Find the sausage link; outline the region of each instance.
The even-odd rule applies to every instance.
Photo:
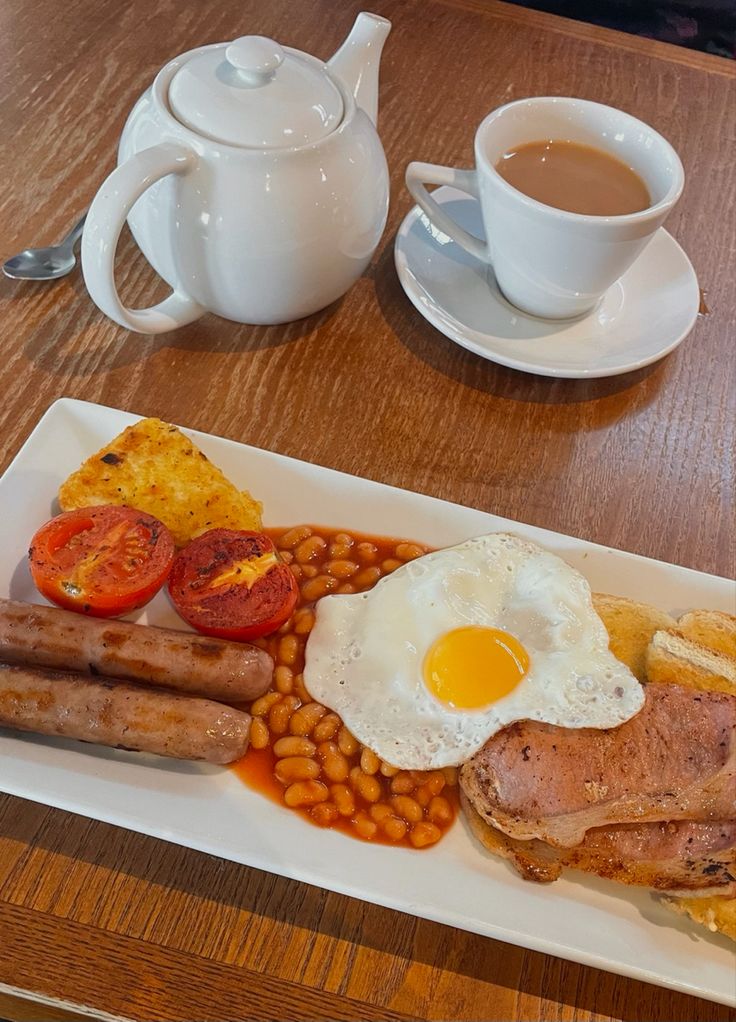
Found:
[[[103,675],[130,681],[138,681],[226,702],[243,702],[255,699],[268,689],[272,676],[273,662],[266,652],[250,645],[168,629],[88,617],[67,610],[0,599],[0,661]]]
[[[230,763],[244,756],[248,746],[251,717],[247,713],[207,700],[104,678],[0,664],[0,724],[14,729],[70,738],[97,744],[188,760],[201,760],[218,764]]]

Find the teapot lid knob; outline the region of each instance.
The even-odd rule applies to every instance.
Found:
[[[233,146],[262,149],[293,148],[317,142],[335,130],[342,120],[345,110],[342,92],[321,61],[265,37],[252,35],[227,43],[203,46],[177,59],[178,66],[169,83],[167,99],[171,113],[183,125],[204,138]]]
[[[284,61],[285,55],[281,46],[276,42],[266,37],[253,35],[239,38],[228,45],[225,51],[225,57],[229,64],[236,68],[242,78],[249,84],[256,86],[263,85],[269,80]]]

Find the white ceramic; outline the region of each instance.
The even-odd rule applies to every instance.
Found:
[[[619,375],[653,363],[675,349],[692,329],[697,317],[700,297],[698,283],[692,265],[677,242],[662,227],[628,270],[608,290],[592,312],[573,320],[547,320],[528,315],[509,303],[500,292],[491,267],[470,254],[434,224],[419,207],[414,207],[405,218],[395,240],[395,263],[402,286],[417,310],[445,336],[488,360],[529,373],[560,378],[592,378]],[[472,235],[484,234],[479,201],[451,187],[441,186],[432,195],[439,209]]]
[[[193,50],[169,62],[134,107],[125,126],[119,147],[119,166],[102,185],[89,210],[82,242],[82,265],[88,291],[101,310],[122,326],[139,332],[160,333],[193,321],[208,311],[238,322],[273,324],[305,317],[339,298],[363,272],[380,240],[388,213],[388,169],[376,128],[379,62],[390,21],[362,12],[345,42],[328,63],[256,35]],[[132,310],[120,303],[114,279],[115,248],[126,217],[141,251],[172,288],[172,294],[151,309]]]
[[[573,874],[551,885],[537,885],[521,880],[508,864],[483,851],[460,820],[437,847],[423,852],[368,844],[314,826],[248,788],[230,770],[0,730],[0,790],[398,910],[583,963],[726,1003],[734,1003],[732,944],[668,912],[651,893]],[[281,525],[305,521],[414,538],[440,547],[491,530],[507,529],[549,547],[583,572],[596,589],[650,602],[679,613],[692,606],[732,610],[735,586],[725,580],[506,520],[487,513],[361,479],[212,436],[191,433],[196,443],[239,487],[248,488],[264,501],[266,523]],[[65,398],[51,407],[0,481],[3,528],[0,549],[0,594],[36,601],[25,557],[30,534],[49,516],[61,479],[137,417],[118,411]],[[144,615],[150,622],[182,627],[165,596],[159,594]]]
[[[585,100],[559,97],[544,97],[514,101],[489,114],[478,128],[475,139],[475,171],[411,162],[406,171],[406,183],[413,197],[437,226],[482,262],[492,264],[500,290],[513,305],[533,315],[550,318],[570,318],[590,311],[608,288],[628,269],[662,224],[683,190],[684,172],[676,152],[664,138],[641,121],[617,109]],[[493,167],[504,154],[520,145],[545,139],[566,140],[591,145],[611,153],[633,168],[647,184],[653,203],[647,210],[623,216],[587,216],[553,208],[528,197],[506,182]],[[424,186],[424,182],[453,186],[480,199],[487,242],[465,231],[439,208]]]

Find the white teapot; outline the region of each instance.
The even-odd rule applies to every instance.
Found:
[[[265,325],[286,322],[312,314],[341,296],[363,272],[379,242],[387,218],[389,185],[385,156],[376,130],[379,60],[391,22],[381,17],[361,12],[348,38],[328,63],[257,35],[195,49],[167,63],[134,107],[126,123],[119,146],[119,165],[99,189],[88,213],[82,243],[82,267],[88,291],[100,309],[119,324],[135,331],[156,334],[190,323],[208,311],[234,321]],[[174,292],[151,309],[131,310],[121,304],[114,281],[115,249],[126,217],[141,251]]]

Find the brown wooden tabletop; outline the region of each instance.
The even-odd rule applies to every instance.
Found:
[[[88,298],[79,273],[53,285],[1,281],[0,468],[5,468],[44,410],[64,394],[170,420],[318,463],[707,572],[732,575],[734,401],[736,181],[736,74],[728,61],[484,0],[373,0],[369,7],[394,21],[382,68],[380,128],[393,178],[388,228],[372,265],[343,300],[305,321],[274,328],[241,326],[209,316],[187,328],[155,338],[128,333],[104,318]],[[362,903],[5,795],[0,798],[0,1018],[122,1017],[133,1019],[603,1019],[712,1020],[736,1017],[721,1007]],[[710,310],[679,349],[661,363],[628,376],[585,382],[533,378],[493,365],[451,344],[420,317],[402,293],[393,268],[393,236],[411,204],[402,181],[411,158],[470,166],[474,127],[488,111],[511,98],[542,94],[578,95],[623,107],[661,130],[680,152],[687,174],[686,192],[667,224],[694,264]],[[4,0],[0,14],[1,256],[6,257],[29,243],[51,243],[74,222],[114,163],[116,141],[131,104],[169,57],[195,46],[256,31],[327,58],[346,34],[361,4],[352,0],[221,0],[210,3],[175,0]],[[123,298],[135,307],[148,305],[164,288],[127,240],[118,259]]]

